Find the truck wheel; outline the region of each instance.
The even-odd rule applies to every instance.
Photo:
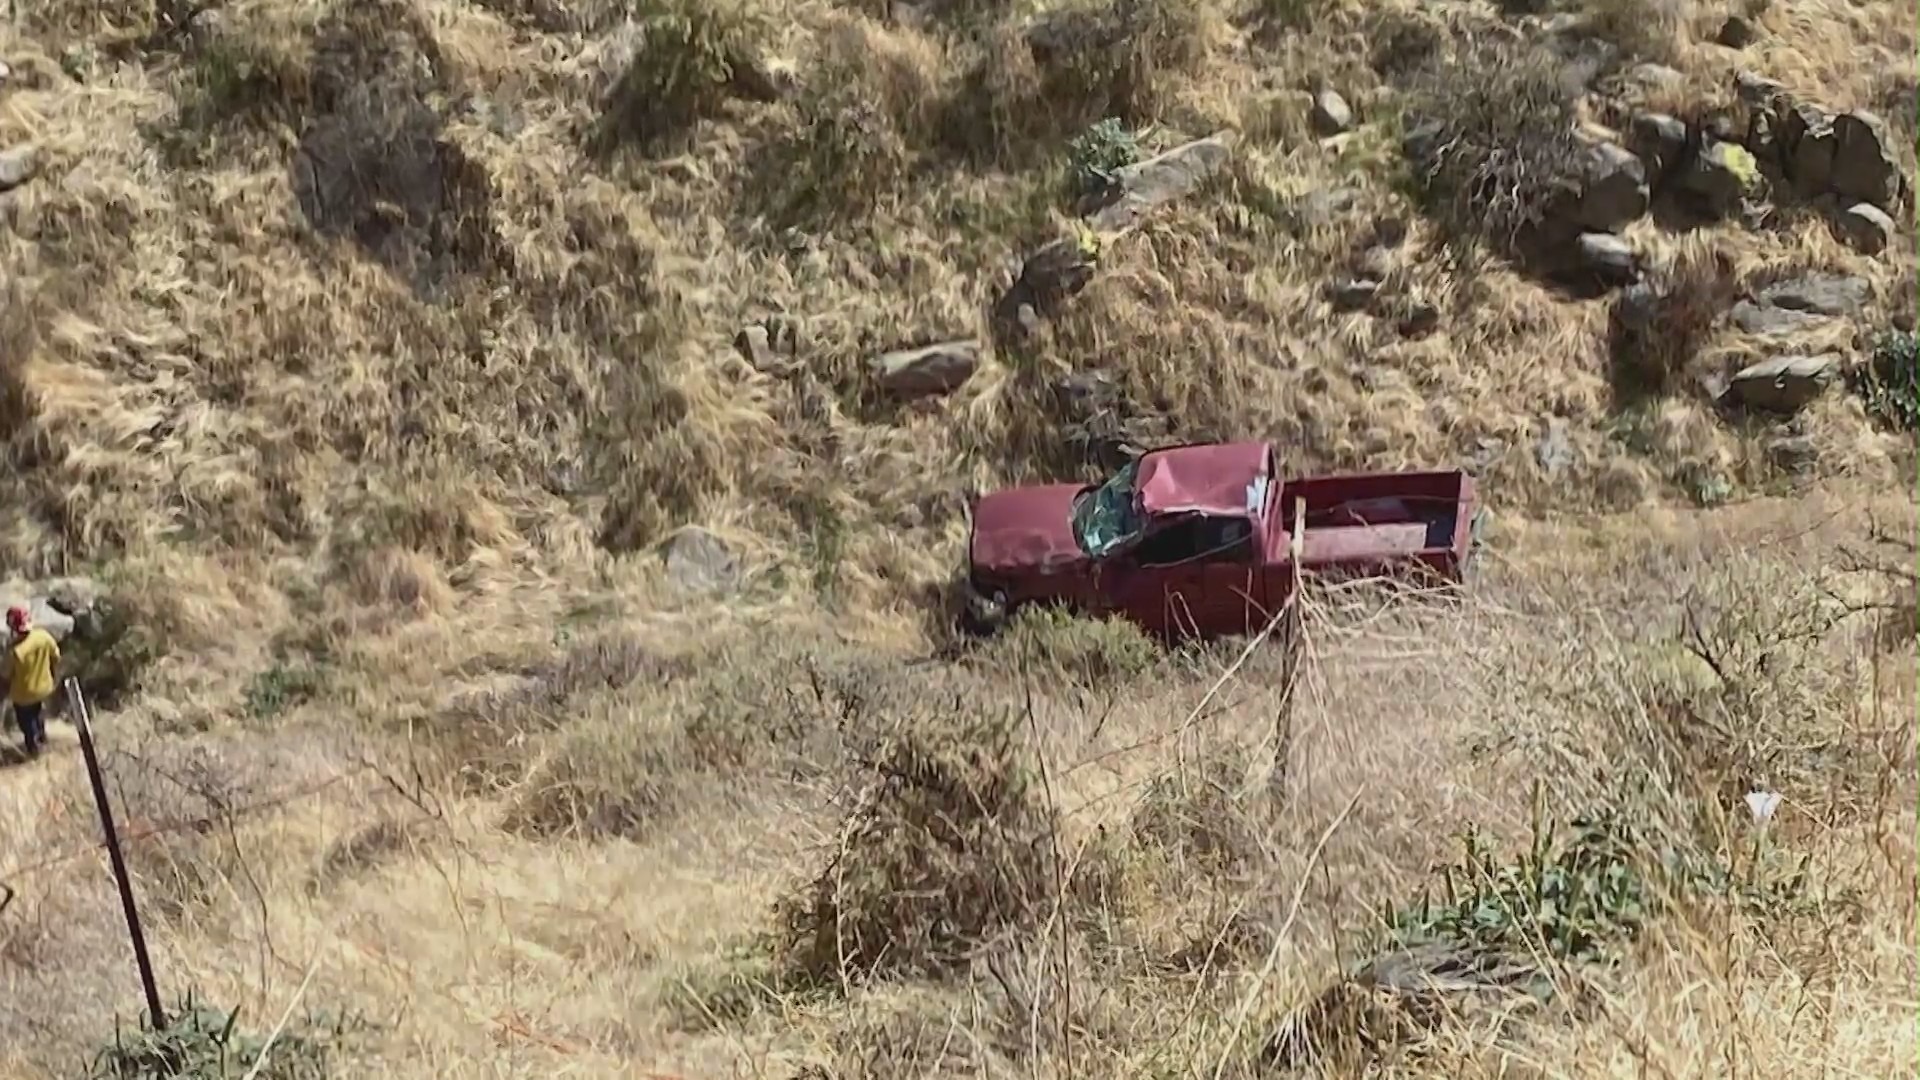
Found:
[[[977,636],[989,636],[999,631],[1006,623],[1009,613],[1009,607],[1004,592],[996,591],[992,596],[983,596],[967,587],[965,594],[961,622],[962,630]]]

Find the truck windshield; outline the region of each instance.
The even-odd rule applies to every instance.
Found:
[[[1075,500],[1072,511],[1072,529],[1078,545],[1094,558],[1102,557],[1138,533],[1142,526],[1135,499],[1135,487],[1138,469],[1137,462],[1128,464],[1097,488],[1081,493]]]

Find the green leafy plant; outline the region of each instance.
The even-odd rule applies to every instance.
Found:
[[[1504,862],[1476,830],[1464,833],[1462,856],[1441,869],[1441,894],[1393,912],[1388,926],[1396,945],[1408,946],[1439,942],[1471,948],[1526,952],[1538,947],[1560,961],[1595,961],[1613,959],[1619,946],[1640,931],[1656,901],[1644,871],[1643,848],[1635,829],[1616,812],[1574,818],[1563,836],[1544,818],[1536,820],[1532,849],[1516,861]]]
[[[336,1046],[354,1026],[346,1020],[311,1020],[296,1031],[282,1031],[270,1040],[238,1029],[238,1012],[198,1005],[190,994],[165,1028],[156,1030],[147,1025],[132,1033],[117,1030],[112,1042],[97,1052],[87,1080],[235,1080],[243,1076],[263,1080],[321,1080],[332,1075]]]
[[[1881,338],[1869,363],[1855,371],[1851,379],[1854,390],[1863,400],[1869,412],[1886,425],[1908,433],[1920,432],[1920,350],[1920,341],[1912,331],[1890,331]]]
[[[1075,197],[1094,197],[1107,191],[1116,183],[1119,170],[1140,161],[1141,151],[1135,136],[1119,119],[1110,117],[1093,125],[1073,139],[1069,147],[1069,180]]]
[[[321,673],[314,668],[283,663],[277,664],[257,674],[249,685],[246,694],[247,711],[257,719],[270,719],[315,696],[324,684]]]

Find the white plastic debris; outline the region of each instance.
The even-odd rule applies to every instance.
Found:
[[[1783,800],[1783,796],[1775,792],[1755,790],[1745,795],[1745,802],[1756,824],[1763,827],[1768,823]]]

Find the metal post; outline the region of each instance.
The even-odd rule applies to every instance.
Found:
[[[1283,806],[1290,795],[1291,758],[1294,738],[1294,706],[1302,651],[1304,647],[1301,562],[1303,557],[1306,522],[1305,499],[1295,498],[1292,523],[1289,532],[1289,589],[1280,618],[1279,635],[1282,652],[1281,695],[1275,718],[1276,757],[1269,779],[1269,793],[1276,808]]]
[[[68,677],[65,681],[65,689],[75,711],[74,719],[126,920],[153,1030],[165,1029],[166,1021],[137,908],[130,877],[127,870],[93,741],[89,711],[77,680]]]

